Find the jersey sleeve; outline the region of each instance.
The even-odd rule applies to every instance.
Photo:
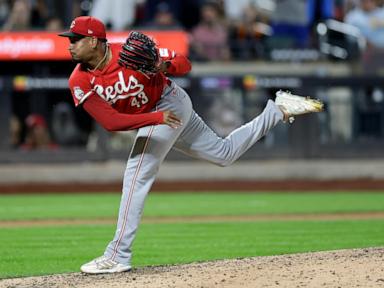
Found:
[[[160,57],[164,61],[168,61],[170,64],[167,71],[167,74],[174,76],[181,76],[187,74],[191,69],[191,64],[187,57],[181,54],[179,54],[172,50],[165,48],[160,48],[158,49]]]
[[[69,79],[69,87],[76,107],[84,103],[85,100],[93,93],[93,89],[87,75],[82,73],[76,68],[72,74]]]
[[[161,124],[163,123],[163,112],[156,112],[137,114],[128,114],[120,113],[113,108],[96,94],[93,94],[88,97],[87,101],[84,102],[83,107],[99,124],[109,131],[124,131],[137,129],[146,126]]]

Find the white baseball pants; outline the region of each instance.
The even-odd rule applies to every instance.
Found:
[[[193,110],[190,98],[184,90],[173,83],[166,88],[163,95],[156,108],[158,110],[172,110],[182,121],[183,125],[176,130],[166,125],[157,125],[140,128],[136,137],[135,142],[128,160],[123,182],[123,187],[116,232],[114,238],[107,247],[104,255],[120,263],[130,264],[132,253],[131,249],[141,217],[146,197],[154,181],[160,165],[172,147],[188,155],[211,162],[220,166],[228,166],[236,160],[280,121],[283,119],[283,114],[273,101],[269,100],[263,112],[251,121],[235,130],[224,139],[217,136]]]

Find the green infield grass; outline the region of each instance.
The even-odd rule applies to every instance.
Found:
[[[351,193],[343,192],[331,193],[317,192],[305,193],[226,193],[222,194],[212,193],[152,194],[147,198],[145,212],[145,216],[161,216],[232,215],[279,214],[286,213],[335,213],[358,212],[371,212],[384,211],[384,193],[372,193],[363,191]],[[53,219],[87,219],[116,217],[120,198],[120,194],[55,194],[51,195],[0,195],[0,220]]]
[[[195,261],[265,255],[271,255],[324,250],[384,246],[384,219],[368,220],[346,219],[342,220],[300,220],[288,221],[276,220],[225,222],[225,221],[193,223],[142,223],[134,247],[133,267],[166,264],[187,263]],[[378,212],[384,212],[384,193],[355,192],[351,193],[227,193],[223,194],[209,193],[153,194],[148,197],[144,216],[190,216],[280,214],[304,214]],[[115,225],[106,225],[84,224],[63,226],[51,224],[44,226],[22,227],[17,225],[16,220],[14,227],[0,227],[0,278],[48,274],[79,271],[80,265],[102,254],[105,247],[113,236]],[[32,195],[0,196],[0,225],[2,220],[64,219],[91,219],[116,217],[120,196],[116,194],[78,194],[58,195]]]

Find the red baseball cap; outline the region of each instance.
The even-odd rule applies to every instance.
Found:
[[[82,16],[75,18],[72,22],[70,26],[70,30],[59,34],[59,36],[66,37],[76,37],[80,35],[82,36],[86,36],[95,37],[101,39],[106,39],[106,31],[105,26],[102,21],[94,17],[88,16]]]

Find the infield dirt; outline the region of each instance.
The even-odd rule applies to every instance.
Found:
[[[41,288],[70,287],[83,288],[112,287],[159,288],[163,287],[172,288],[221,288],[252,287],[259,288],[281,287],[344,288],[356,288],[384,287],[384,248],[368,248],[362,249],[343,250],[261,257],[194,263],[186,265],[149,267],[135,269],[130,272],[111,275],[87,275],[79,273],[75,273],[1,280],[0,287],[15,288],[27,288],[37,287]]]

